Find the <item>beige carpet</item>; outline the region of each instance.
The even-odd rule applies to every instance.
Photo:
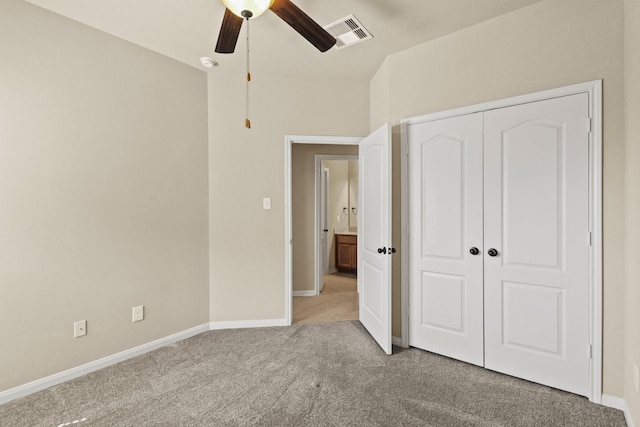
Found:
[[[0,406],[0,426],[5,427],[150,427],[251,427],[579,427],[625,427],[624,414],[620,411],[591,403],[585,398],[531,383],[416,349],[394,349],[394,354],[387,357],[359,323],[354,321],[295,325],[284,327],[211,331],[55,386]]]
[[[338,274],[324,275],[324,281],[323,290],[319,296],[309,297],[293,297],[293,323],[315,323],[332,322],[350,320],[358,320],[358,305],[357,282],[355,275],[344,274],[336,273]]]

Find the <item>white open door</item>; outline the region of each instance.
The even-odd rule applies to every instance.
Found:
[[[359,299],[359,320],[387,354],[392,354],[391,317],[391,220],[391,128],[389,124],[385,124],[359,143],[359,210],[358,277]]]

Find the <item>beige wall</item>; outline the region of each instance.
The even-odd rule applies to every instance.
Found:
[[[314,232],[315,206],[315,155],[320,154],[345,155],[357,155],[358,151],[357,146],[302,144],[293,144],[292,151],[292,232],[293,236],[292,255],[292,279],[294,291],[314,291],[315,247]],[[332,244],[333,230],[330,224],[329,244]],[[329,217],[334,221],[329,223],[335,225],[335,217],[330,210]],[[330,180],[338,182],[332,171]],[[346,162],[342,161],[341,165],[346,166]],[[334,265],[333,261],[330,265]]]
[[[624,188],[623,75],[623,0],[547,0],[390,56],[371,82],[371,130],[385,121],[396,123],[403,118],[601,78],[604,82],[604,392],[616,396],[623,396],[624,258]],[[384,115],[383,101],[389,103],[388,114]]]
[[[0,392],[204,323],[208,321],[207,123],[206,78],[205,73],[18,0],[1,0],[0,15],[0,213]],[[88,320],[88,336],[73,339],[73,321]],[[145,321],[131,323],[131,308],[140,304],[145,305]]]
[[[391,108],[390,89],[391,81],[389,71],[389,57],[387,57],[380,66],[373,77],[370,82],[370,131],[374,130],[383,124],[391,120]]]
[[[210,181],[210,313],[212,321],[283,319],[285,315],[284,169],[285,151],[284,134],[363,136],[367,134],[369,118],[368,83],[345,80],[331,80],[262,75],[255,69],[252,75],[251,107],[253,126],[251,130],[244,129],[244,79],[242,74],[224,74],[222,67],[209,73],[209,110],[210,142],[209,159]],[[262,197],[272,197],[273,210],[262,210]]]
[[[625,342],[626,346],[625,350],[624,371],[625,397],[628,403],[633,419],[634,425],[640,425],[640,395],[635,389],[633,377],[633,363],[640,368],[640,209],[640,23],[640,0],[625,0],[625,87],[626,175],[627,184],[626,201],[626,254],[627,264]]]

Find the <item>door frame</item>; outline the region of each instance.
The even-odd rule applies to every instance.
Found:
[[[323,291],[323,275],[329,273],[329,248],[328,244],[329,220],[329,190],[331,181],[330,176],[330,169],[321,164],[316,172],[319,173],[319,184],[315,184],[320,187],[319,198],[319,204],[316,200],[316,209],[319,209],[317,216],[319,220],[316,228],[319,235],[321,235],[319,247],[321,255],[317,257],[316,262],[318,262],[318,273],[316,277],[316,295]],[[318,179],[318,174],[315,178]]]
[[[584,126],[590,126],[589,141],[589,221],[591,236],[591,244],[589,252],[589,322],[591,345],[590,390],[589,401],[600,404],[602,400],[602,311],[603,289],[602,265],[602,87],[602,79],[572,85],[458,108],[405,119],[401,121],[402,145],[402,177],[403,183],[402,244],[403,252],[408,255],[408,184],[408,146],[407,129],[410,125],[502,108],[587,92],[589,100],[589,115],[592,120]],[[409,279],[402,281],[402,298],[403,312],[408,313],[409,291]],[[408,266],[403,263],[403,278],[408,272]]]
[[[357,145],[364,137],[328,136],[296,135],[285,135],[284,143],[285,147],[285,228],[285,269],[284,273],[285,279],[285,325],[291,325],[293,318],[293,291],[292,270],[293,266],[292,259],[292,238],[293,234],[292,227],[292,152],[293,144],[341,145]],[[316,235],[316,242],[314,246],[316,261],[318,256],[318,240]],[[317,224],[319,220],[317,216],[319,210],[315,209],[315,223]],[[319,191],[317,185],[315,199],[317,202],[319,195]],[[315,277],[318,278],[318,272],[315,270]],[[317,269],[319,263],[315,263]]]
[[[339,155],[317,154],[315,156],[315,215],[315,227],[316,233],[314,237],[315,241],[315,267],[314,294],[319,296],[320,290],[322,273],[322,265],[323,257],[319,256],[322,252],[322,242],[318,237],[320,232],[322,231],[321,214],[321,200],[322,196],[321,191],[322,169],[322,161],[329,160],[358,161],[358,155]],[[327,194],[329,191],[327,188]]]

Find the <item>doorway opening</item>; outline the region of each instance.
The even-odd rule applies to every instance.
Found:
[[[391,195],[392,191],[391,170],[391,148],[392,134],[390,125],[386,123],[365,138],[349,137],[285,136],[285,320],[286,324],[291,324],[293,317],[293,283],[301,283],[294,276],[293,265],[299,272],[301,264],[317,258],[318,237],[311,235],[306,241],[316,243],[309,252],[314,252],[314,256],[305,253],[305,228],[294,227],[293,205],[297,207],[296,214],[306,206],[314,206],[313,202],[306,204],[293,201],[293,194],[305,194],[297,188],[304,184],[304,173],[294,180],[294,172],[298,172],[299,162],[293,162],[293,147],[302,144],[330,145],[330,151],[316,152],[311,154],[334,154],[339,145],[356,146],[342,148],[352,150],[341,154],[358,154],[359,163],[358,190],[358,231],[362,238],[357,247],[357,269],[361,272],[357,278],[358,300],[358,320],[386,354],[392,354],[391,312],[392,258],[389,256],[395,252],[391,245],[392,236]],[[311,273],[311,283],[318,276],[319,272]],[[312,226],[311,233],[315,232]]]
[[[286,147],[285,218],[286,251],[285,258],[286,300],[286,320],[288,325],[294,322],[319,322],[358,319],[357,269],[339,271],[335,266],[335,231],[351,233],[357,238],[357,227],[355,223],[358,210],[357,205],[349,206],[348,171],[348,161],[357,161],[359,137],[337,137],[287,136],[285,140]],[[341,173],[345,176],[342,185],[345,196],[339,206],[331,201],[331,186],[339,187]],[[342,172],[332,167],[332,161],[344,161]],[[357,203],[357,186],[351,200]],[[323,192],[326,196],[324,205],[321,205]],[[296,314],[294,320],[294,297],[296,306]],[[349,226],[350,215],[353,226]]]
[[[304,274],[305,263],[293,263],[293,323],[309,323],[358,320],[357,268],[358,210],[358,155],[334,154],[315,154],[314,166],[315,210],[313,229],[317,247],[315,251],[314,268],[315,276],[313,292],[309,292]],[[301,216],[296,211],[304,204],[301,197],[294,193],[293,213],[294,229],[301,226],[295,222],[303,222],[307,228],[312,220],[309,210],[304,208]],[[295,167],[298,174],[309,166],[309,162],[296,155],[299,147],[294,147],[293,163],[302,162],[307,164],[301,168]],[[300,242],[294,238],[294,252],[301,245],[308,246],[308,242]],[[355,147],[349,147],[349,151],[354,151]],[[308,218],[300,218],[305,214]]]

